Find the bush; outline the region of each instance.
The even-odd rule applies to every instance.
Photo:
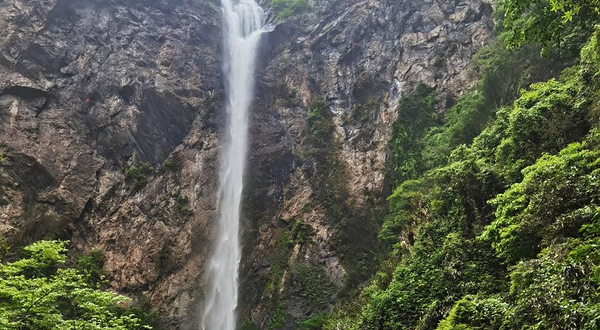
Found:
[[[90,280],[94,283],[98,283],[101,279],[101,272],[105,262],[105,257],[102,251],[98,250],[93,250],[83,255],[78,258],[76,267],[78,271],[89,276]]]
[[[503,322],[505,316],[504,313],[508,309],[509,305],[497,297],[485,298],[477,296],[468,295],[456,302],[446,318],[440,322],[436,330],[485,330],[499,329]]]
[[[561,78],[532,85],[510,106],[499,108],[494,117],[488,108],[490,94],[481,90],[459,101],[447,114],[446,123],[425,129],[426,142],[412,159],[426,159],[427,152],[442,159],[431,163],[416,176],[402,179],[388,199],[390,209],[378,237],[392,247],[388,260],[357,299],[362,306],[358,311],[344,312],[349,303],[332,312],[325,329],[344,327],[359,329],[439,329],[503,330],[510,329],[597,329],[600,324],[600,181],[600,128],[598,124],[600,49],[595,34],[582,51],[580,64],[565,70]],[[406,154],[406,146],[421,143],[418,136],[407,144],[398,143],[398,150]],[[401,132],[408,132],[406,121]]]
[[[148,182],[148,177],[153,173],[154,169],[149,163],[145,162],[140,162],[134,165],[133,165],[126,169],[125,173],[127,182],[133,183],[135,189],[140,189],[144,187]]]
[[[550,153],[556,153],[568,144],[584,137],[590,127],[587,119],[588,115],[588,107],[581,107],[581,102],[578,98],[578,80],[572,79],[566,82],[551,80],[547,82],[535,84],[516,101],[513,109],[510,113],[506,135],[497,148],[496,157],[497,161],[508,169],[507,176],[513,180],[519,180],[521,170],[526,166],[530,165],[545,152]]]
[[[462,144],[469,144],[484,128],[491,114],[492,109],[485,106],[485,100],[480,93],[475,93],[461,98],[456,105],[447,110],[446,115],[445,125],[429,130],[423,139],[422,161],[425,168],[430,169],[445,165],[452,150]]]

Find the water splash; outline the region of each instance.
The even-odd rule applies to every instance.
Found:
[[[218,203],[219,221],[218,235],[208,270],[210,287],[207,297],[201,326],[203,330],[235,330],[236,324],[235,310],[238,298],[238,275],[240,258],[239,233],[240,204],[242,194],[244,170],[247,152],[248,136],[248,110],[251,104],[254,90],[254,75],[257,49],[263,29],[263,11],[254,0],[222,0],[222,8],[224,20],[224,63],[225,83],[227,95],[228,128],[221,158],[220,187]]]

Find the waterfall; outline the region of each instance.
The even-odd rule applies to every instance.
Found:
[[[217,205],[219,218],[218,227],[218,234],[208,269],[210,290],[207,294],[202,322],[202,330],[236,330],[236,317],[235,312],[238,296],[238,277],[240,257],[239,230],[240,206],[243,184],[244,170],[247,152],[248,128],[247,112],[253,99],[254,76],[257,48],[263,29],[263,11],[254,0],[222,0],[224,36],[224,72],[227,97],[226,102],[228,117],[227,134],[224,135],[224,143],[221,157],[220,186]]]

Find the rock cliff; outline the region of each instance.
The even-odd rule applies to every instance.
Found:
[[[1,0],[0,5],[0,155],[0,234],[13,243],[22,244],[45,237],[70,238],[78,253],[100,248],[106,255],[105,271],[112,289],[147,301],[168,329],[195,329],[203,295],[203,266],[211,247],[218,180],[220,133],[224,123],[221,69],[221,36],[219,0]],[[440,112],[473,84],[467,72],[473,53],[491,39],[491,3],[486,0],[331,0],[311,2],[309,10],[283,23],[271,15],[273,30],[263,37],[255,103],[251,120],[251,144],[244,204],[240,320],[261,327],[295,328],[298,322],[329,309],[336,299],[365,280],[376,244],[372,231],[385,203],[387,146],[400,99],[422,82],[437,89]]]

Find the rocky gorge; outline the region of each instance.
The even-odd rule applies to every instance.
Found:
[[[164,329],[197,329],[205,289],[205,268],[214,232],[221,134],[225,120],[220,5],[218,0],[39,0],[0,0],[0,154],[0,233],[11,244],[23,245],[47,236],[71,240],[76,254],[101,249],[107,258],[103,269],[109,288],[144,302],[157,314]],[[309,0],[309,9],[293,18],[282,19],[272,12],[268,16],[273,29],[262,38],[259,53],[256,95],[250,118],[250,149],[242,212],[243,253],[241,266],[239,314],[241,324],[250,323],[260,328],[296,329],[299,322],[331,309],[336,300],[366,280],[372,271],[373,252],[377,245],[373,219],[385,212],[385,198],[389,191],[387,173],[388,147],[400,100],[424,84],[437,90],[436,108],[440,114],[476,83],[468,70],[474,53],[492,39],[492,3],[486,0]]]

